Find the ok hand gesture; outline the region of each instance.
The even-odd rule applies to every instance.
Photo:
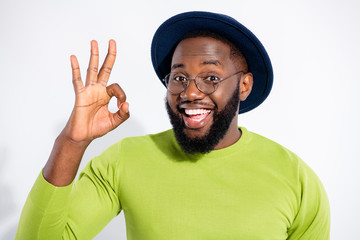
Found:
[[[91,55],[86,78],[85,87],[81,78],[79,66],[77,59],[73,54],[71,57],[71,63],[73,79],[73,84],[76,96],[75,105],[69,120],[63,132],[67,137],[73,141],[78,142],[84,141],[89,142],[96,138],[104,135],[118,126],[123,122],[129,118],[129,105],[126,101],[126,96],[124,92],[118,84],[107,85],[108,80],[116,58],[116,44],[114,40],[110,40],[109,43],[108,53],[100,70],[98,72],[99,58],[99,53],[98,46],[96,41],[91,41]],[[109,100],[113,97],[117,97],[117,105],[119,110],[115,113],[111,113],[108,109]]]

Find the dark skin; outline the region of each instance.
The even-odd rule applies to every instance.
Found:
[[[247,73],[234,76],[220,83],[216,91],[211,94],[207,95],[201,92],[196,86],[194,81],[190,82],[188,87],[181,94],[173,94],[167,91],[167,99],[171,109],[181,117],[185,124],[185,133],[192,138],[198,138],[203,136],[208,132],[213,120],[213,112],[216,108],[220,111],[222,111],[237,87],[239,80],[240,94],[240,100],[244,101],[251,92],[253,81],[253,77],[251,73]],[[240,71],[246,71],[247,67],[243,61],[237,61],[230,57],[230,46],[218,40],[208,37],[197,37],[183,40],[176,48],[172,59],[172,72],[185,72],[191,76],[191,78],[202,72],[216,72],[220,77],[225,77]],[[219,149],[227,147],[235,143],[241,137],[241,133],[238,129],[238,113],[232,121],[228,130],[224,137],[214,149]],[[205,119],[199,122],[189,120],[184,112],[186,108],[189,109],[205,109],[211,111]]]
[[[49,158],[43,170],[43,175],[46,180],[56,186],[65,186],[71,183],[75,177],[82,157],[87,147],[94,139],[102,136],[114,129],[127,119],[129,118],[129,105],[126,101],[126,96],[124,92],[118,84],[107,85],[111,71],[115,61],[116,55],[116,42],[110,39],[108,53],[100,70],[98,72],[99,58],[99,52],[96,40],[91,42],[91,55],[85,83],[84,85],[80,75],[80,71],[78,62],[76,56],[71,56],[71,63],[73,79],[73,84],[76,98],[74,107],[70,117],[65,127],[56,140]],[[112,97],[116,97],[119,110],[115,113],[111,113],[108,109],[108,103]]]
[[[116,57],[116,42],[110,39],[108,53],[100,70],[98,72],[99,58],[99,52],[96,40],[91,42],[91,55],[84,86],[80,73],[79,65],[75,56],[71,56],[71,63],[75,96],[75,104],[67,124],[55,141],[51,154],[43,170],[43,176],[50,183],[56,186],[67,186],[74,180],[83,155],[89,144],[95,139],[104,135],[118,126],[129,118],[129,105],[126,101],[126,95],[118,84],[107,85]],[[182,69],[192,76],[209,69],[216,71],[222,76],[227,76],[240,70],[230,58],[230,47],[220,41],[206,37],[185,39],[179,44],[174,53],[172,66],[178,64],[174,70]],[[200,93],[192,80],[187,89],[180,94],[174,95],[168,92],[167,97],[170,105],[174,111],[178,112],[176,107],[183,100],[181,107],[193,108],[198,107],[205,107],[211,109],[217,108],[221,110],[232,95],[234,87],[238,85],[236,81],[240,81],[240,99],[244,101],[251,91],[252,83],[252,74],[242,74],[240,78],[233,77],[221,83],[219,87],[214,93],[207,95]],[[237,128],[237,117],[234,117],[228,132],[215,149],[223,148],[229,146],[237,141],[241,135]],[[210,117],[203,126],[196,128],[189,128],[185,130],[189,137],[202,136],[208,129],[212,121]],[[117,97],[118,110],[115,114],[108,111],[108,103],[112,97]],[[202,64],[205,60],[208,64]],[[239,66],[245,69],[246,66]]]

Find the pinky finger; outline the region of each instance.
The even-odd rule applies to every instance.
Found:
[[[71,60],[72,76],[72,80],[75,93],[78,93],[84,86],[81,77],[80,71],[79,64],[76,57],[77,56],[71,55],[70,60]]]

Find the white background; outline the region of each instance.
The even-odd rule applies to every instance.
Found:
[[[360,190],[359,158],[360,152],[359,136],[360,110],[359,104],[360,74],[360,3],[355,0],[336,0],[321,1],[317,0],[289,1],[246,0],[196,1],[192,0],[174,1],[69,1],[9,1],[1,0],[0,5],[0,202],[0,240],[14,238],[21,210],[33,183],[48,158],[54,140],[65,124],[72,108],[74,97],[71,80],[70,55],[74,54],[78,57],[84,76],[88,62],[90,40],[98,39],[102,59],[106,53],[108,39],[113,38],[118,42],[118,57],[110,81],[119,83],[127,93],[131,111],[131,119],[109,134],[91,144],[84,157],[83,164],[116,141],[126,136],[154,133],[170,128],[164,105],[165,88],[161,85],[152,68],[150,57],[150,44],[155,30],[167,18],[184,11],[203,10],[225,13],[237,19],[254,32],[263,43],[269,54],[273,64],[275,80],[272,92],[266,102],[256,109],[239,117],[239,124],[276,141],[292,150],[311,166],[321,179],[327,191],[331,206],[332,224],[331,239],[354,239],[358,238]],[[113,220],[96,239],[125,239],[126,233],[122,215]]]

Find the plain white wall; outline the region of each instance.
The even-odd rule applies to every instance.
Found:
[[[354,239],[358,236],[360,189],[359,161],[360,145],[358,140],[360,117],[359,97],[360,81],[359,72],[360,60],[360,3],[355,0],[338,0],[318,1],[314,0],[292,1],[243,0],[201,1],[186,0],[178,1],[164,0],[144,1],[25,1],[9,1],[1,0],[0,5],[0,160],[0,239],[13,239],[22,207],[34,181],[48,158],[54,140],[65,124],[72,108],[74,97],[72,86],[69,56],[73,54],[77,55],[84,75],[88,63],[90,39],[98,39],[102,59],[106,53],[108,39],[113,38],[118,42],[118,57],[110,81],[119,83],[127,93],[131,111],[131,119],[109,134],[91,144],[84,157],[83,165],[110,145],[123,137],[157,132],[170,128],[164,105],[165,88],[161,85],[152,68],[150,57],[150,47],[152,36],[159,25],[170,16],[184,11],[205,10],[224,13],[234,17],[254,32],[263,43],[269,54],[273,64],[275,80],[272,92],[266,102],[254,111],[240,116],[239,124],[278,142],[295,152],[309,164],[320,177],[327,191],[331,203],[332,226],[331,233],[332,239]],[[96,239],[126,239],[123,216],[114,219]]]

